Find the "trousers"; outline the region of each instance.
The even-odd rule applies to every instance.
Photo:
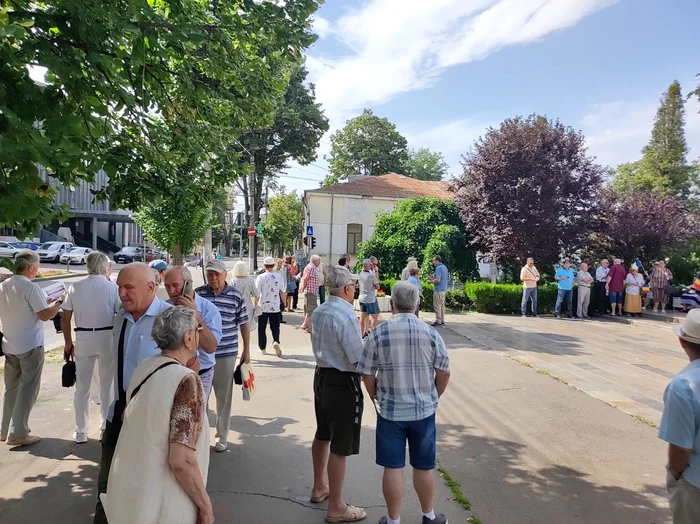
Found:
[[[216,400],[216,410],[217,416],[215,437],[222,440],[223,442],[227,442],[229,430],[231,413],[234,378],[234,373],[237,360],[236,356],[217,359],[214,369],[213,383],[213,389]]]
[[[700,520],[700,489],[686,481],[682,476],[678,481],[667,471],[667,487],[669,502],[674,524],[697,524]]]
[[[122,421],[107,421],[101,444],[101,452],[100,467],[97,484],[98,490],[98,500],[95,513],[94,524],[108,524],[104,509],[102,503],[99,499],[99,495],[107,492],[109,474],[118,439],[122,426]]]
[[[537,311],[538,291],[537,287],[532,288],[523,288],[523,295],[521,305],[521,311],[522,315],[526,315],[527,311],[527,307],[528,301],[531,301],[531,311],[533,316],[537,316]]]
[[[258,345],[259,349],[266,349],[267,345],[267,325],[269,319],[270,329],[272,333],[273,342],[280,342],[280,334],[281,312],[265,313],[264,311],[260,316],[258,322]]]
[[[588,316],[588,311],[590,302],[591,292],[591,288],[579,285],[578,289],[577,306],[576,314],[579,318]]]
[[[109,408],[114,399],[114,356],[108,353],[83,357],[75,356],[76,372],[76,383],[74,395],[74,403],[76,427],[76,433],[89,433],[90,425],[90,409],[89,405],[94,373],[96,364],[99,377],[99,397],[101,418],[100,423],[100,429],[104,431]]]
[[[20,355],[5,354],[4,379],[5,387],[3,401],[2,421],[0,427],[0,435],[10,437],[22,438],[29,435],[30,430],[28,422],[31,411],[38,397],[44,363],[44,346],[39,346],[27,352]]]
[[[446,292],[442,291],[434,291],[433,299],[434,303],[434,308],[436,315],[436,322],[442,324],[444,323],[445,315],[445,298]]]
[[[568,310],[568,314],[571,315],[573,314],[572,300],[573,296],[573,290],[568,290],[558,289],[557,298],[555,308],[555,313],[560,316],[561,312],[561,309],[564,299],[566,299]]]

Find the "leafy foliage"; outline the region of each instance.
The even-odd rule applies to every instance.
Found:
[[[330,185],[346,179],[350,176],[357,175],[366,175],[375,176],[391,173],[402,173],[408,161],[407,140],[396,130],[396,126],[387,119],[375,116],[371,110],[365,109],[361,115],[347,121],[346,126],[335,133],[331,136],[332,149],[327,159],[330,167],[330,175],[324,180],[324,185]]]
[[[391,214],[379,215],[371,238],[361,244],[358,261],[375,255],[380,261],[382,277],[399,277],[410,255],[416,257],[419,267],[430,264],[430,259],[426,259],[426,253],[430,258],[436,254],[444,255],[446,264],[451,272],[456,272],[462,280],[476,278],[478,274],[475,252],[467,248],[468,236],[464,224],[460,218],[458,209],[454,202],[433,197],[422,197],[399,201]]]
[[[483,282],[467,283],[465,287],[466,292],[476,311],[481,313],[496,314],[520,314],[523,289],[522,284],[495,284]],[[538,287],[538,314],[552,313],[555,307],[558,287],[556,284],[546,284]],[[574,289],[574,295],[577,295],[577,285]],[[576,296],[574,296],[574,305],[576,302]]]
[[[16,0],[0,8],[0,226],[9,225],[29,234],[62,213],[54,204],[54,188],[39,177],[38,164],[45,166],[59,185],[76,185],[80,179],[91,180],[98,169],[105,169],[111,182],[96,198],[109,198],[115,207],[139,209],[143,203],[153,204],[164,195],[176,199],[203,187],[220,186],[236,172],[222,167],[234,165],[236,159],[227,148],[230,141],[245,130],[268,125],[288,82],[290,64],[299,62],[302,50],[314,41],[308,18],[318,8],[315,0],[289,0],[283,3],[248,0],[219,0],[211,3],[194,0],[122,0],[119,5],[83,0],[55,0],[51,3]],[[47,68],[44,82],[31,79],[29,68]],[[207,163],[218,168],[203,169]]]
[[[292,252],[296,242],[300,241],[302,234],[303,208],[301,199],[295,191],[286,194],[283,187],[281,193],[277,196],[268,199],[268,214],[264,223],[264,237],[280,257],[284,252]]]
[[[587,156],[582,134],[560,123],[537,115],[532,115],[526,118],[519,117],[505,120],[498,129],[490,128],[484,137],[479,139],[470,153],[463,157],[463,173],[452,185],[467,229],[471,235],[471,244],[488,257],[501,261],[516,259],[523,261],[529,256],[534,256],[539,265],[554,264],[562,254],[572,253],[583,246],[588,235],[596,226],[592,217],[595,206],[596,191],[602,180],[604,170]]]
[[[223,251],[227,257],[235,251],[239,241],[241,232],[239,227],[236,223],[236,213],[234,213],[235,193],[232,190],[228,191],[220,191],[215,194],[212,204],[212,246],[218,246],[223,244]]]
[[[406,176],[425,181],[440,181],[446,176],[449,166],[445,161],[441,152],[433,152],[426,148],[421,148],[417,150],[411,149],[408,154],[408,159],[404,171]]]

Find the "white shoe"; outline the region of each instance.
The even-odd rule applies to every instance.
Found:
[[[77,443],[86,443],[88,440],[88,435],[85,433],[76,433],[78,432],[74,433],[74,441]]]
[[[279,343],[278,342],[272,343],[277,357],[281,358],[282,356],[282,351]]]
[[[222,452],[226,450],[228,446],[227,442],[220,439],[218,439],[213,449],[217,452]]]

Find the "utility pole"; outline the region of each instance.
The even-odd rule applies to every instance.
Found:
[[[249,179],[250,207],[249,227],[255,228],[255,176],[253,170],[249,175]],[[249,237],[249,268],[252,275],[254,271],[254,257],[257,262],[257,254],[255,248],[256,244],[255,237]]]

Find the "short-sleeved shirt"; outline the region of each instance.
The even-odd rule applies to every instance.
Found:
[[[37,313],[49,307],[46,299],[39,286],[23,275],[14,275],[0,284],[0,320],[4,336],[3,345],[3,351],[10,355],[20,355],[44,345],[44,334],[42,321],[38,318]]]
[[[319,297],[319,286],[321,281],[318,274],[316,266],[312,263],[309,263],[304,269],[302,278],[306,278],[306,284],[304,292],[306,294],[313,294]]]
[[[609,269],[601,266],[599,266],[596,271],[596,281],[605,283],[608,275]]]
[[[422,291],[422,286],[420,280],[416,277],[412,275],[408,277],[407,281],[415,286],[420,290]]]
[[[374,274],[368,271],[363,271],[358,275],[359,294],[358,299],[360,303],[371,304],[376,302],[377,292],[375,286],[378,282]]]
[[[204,398],[203,389],[199,376],[194,373],[188,373],[181,381],[175,393],[171,410],[169,442],[182,444],[192,449],[196,449],[202,426],[202,418]]]
[[[664,393],[664,409],[658,434],[659,438],[669,443],[692,451],[687,468],[683,472],[683,478],[688,482],[696,487],[700,488],[700,360],[693,360],[669,383]]]
[[[616,292],[621,292],[623,291],[625,276],[626,278],[626,271],[621,264],[617,264],[612,266],[609,270],[607,277],[611,279],[609,285],[609,291]]]
[[[579,270],[576,276],[577,284],[578,282],[579,287],[583,287],[590,288],[592,284],[592,278],[591,274],[587,271]]]
[[[537,281],[534,279],[540,278],[540,274],[534,265],[530,267],[526,265],[521,269],[520,276],[524,288],[537,288]]]
[[[215,359],[234,357],[238,354],[238,330],[240,325],[248,323],[248,317],[246,305],[240,293],[233,287],[227,283],[221,292],[217,294],[207,285],[196,288],[195,293],[216,305],[220,312],[222,323],[222,336],[215,354]]]
[[[194,298],[196,308],[203,320],[205,324],[213,334],[216,340],[218,345],[223,337],[222,328],[222,318],[219,310],[214,304],[195,293]],[[197,355],[200,361],[200,369],[205,371],[215,366],[216,352],[208,353],[200,347]]]
[[[358,372],[365,375],[377,375],[377,411],[385,419],[395,421],[413,421],[422,420],[434,414],[438,403],[438,397],[434,374],[435,370],[449,371],[449,357],[443,340],[434,328],[419,320],[413,313],[394,314],[387,322],[380,325],[368,336],[361,359],[357,367]]]
[[[286,293],[286,286],[283,278],[280,274],[273,272],[265,272],[257,277],[256,282],[256,288],[260,298],[260,305],[262,313],[276,313],[280,312],[280,304],[281,298],[280,293]]]
[[[434,284],[434,290],[438,292],[443,292],[447,291],[449,278],[449,274],[447,268],[444,264],[439,264],[434,271],[434,278],[440,278],[439,282]]]
[[[644,279],[640,274],[634,275],[630,272],[625,279],[626,286],[625,290],[627,294],[636,296],[640,295],[641,289],[644,284]]]
[[[572,290],[573,288],[574,273],[571,268],[567,269],[561,267],[556,270],[555,277],[568,277],[568,279],[558,281],[558,288],[562,290]]]
[[[325,368],[334,368],[344,372],[356,372],[356,364],[359,360],[363,352],[362,337],[359,324],[352,305],[340,297],[331,296],[312,313],[311,322],[313,327],[311,336],[312,348],[318,366]]]

